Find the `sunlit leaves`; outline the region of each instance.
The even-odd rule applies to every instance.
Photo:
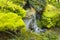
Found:
[[[9,12],[15,13],[21,16],[21,17],[25,17],[26,13],[26,11],[19,5],[14,4],[12,1],[4,0],[0,0],[0,12],[4,12],[8,13]]]
[[[25,25],[23,21],[20,16],[16,15],[18,14],[10,13],[5,13],[7,14],[0,13],[1,17],[0,15],[0,31],[4,31],[8,30],[15,31],[24,27],[25,27]]]
[[[59,22],[59,17],[60,13],[59,15],[57,8],[54,6],[50,4],[47,4],[47,5],[43,13],[42,18],[40,22],[42,25],[43,26],[48,28],[55,27],[57,22],[58,20]]]

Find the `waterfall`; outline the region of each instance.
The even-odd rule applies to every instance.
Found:
[[[36,21],[36,12],[32,9],[28,9],[27,12],[26,19],[25,17],[24,21],[26,25],[26,28],[29,29],[29,28],[35,32],[37,33],[43,31],[42,29],[38,28]]]

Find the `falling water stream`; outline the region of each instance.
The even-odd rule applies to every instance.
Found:
[[[38,32],[36,33],[44,31],[43,30],[38,28],[36,21],[36,12],[32,9],[33,10],[28,9],[27,11],[26,18],[25,17],[24,21],[26,25],[26,28],[29,29],[30,28],[34,30],[34,32]]]

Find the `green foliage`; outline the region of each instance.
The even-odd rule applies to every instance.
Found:
[[[23,31],[25,30],[21,31],[19,37],[16,39],[23,40],[58,40],[58,34],[56,32],[52,31],[47,31],[44,33],[42,33],[38,34],[31,31]]]
[[[55,31],[49,30],[44,33],[41,33],[40,36],[42,36],[42,40],[58,40],[58,35]]]
[[[12,13],[4,13],[6,14],[0,13],[0,31],[6,31],[10,30],[13,31],[20,30],[20,29],[25,27],[25,25],[21,17],[16,14]]]
[[[32,32],[30,29],[29,31],[21,30],[18,34],[13,36],[13,37],[10,35],[12,37],[5,40],[58,40],[58,34],[54,31],[49,30],[43,33],[38,33]],[[14,37],[15,36],[17,37]]]
[[[37,22],[37,26],[40,28],[44,27],[43,26],[42,22],[40,20],[36,20]]]
[[[56,3],[56,0],[47,0],[47,3],[53,4]]]
[[[27,0],[9,0],[11,1],[15,4],[19,5],[23,7],[26,3]]]
[[[29,0],[29,3],[33,6],[36,11],[40,12],[46,5],[46,1],[44,0]]]
[[[42,40],[41,37],[42,36],[38,36],[40,35],[33,33],[35,32],[25,31],[26,32],[22,31],[20,34],[20,40]]]
[[[57,21],[56,26],[60,27],[60,18],[59,16],[59,21]]]
[[[47,4],[51,4],[60,9],[60,4],[59,0],[47,0]]]
[[[60,13],[59,15],[57,8],[50,4],[47,4],[47,5],[43,13],[42,18],[40,22],[41,26],[47,27],[48,28],[55,27],[57,22],[58,20],[59,22],[59,17]]]
[[[45,1],[47,2],[45,9],[42,15],[41,21],[39,20],[37,20],[37,23],[39,27],[45,27],[49,28],[57,26],[60,26],[60,2],[59,2],[55,0],[49,0]]]
[[[26,13],[26,11],[19,5],[14,4],[12,1],[4,0],[0,0],[0,12],[4,12],[9,13],[10,12],[15,13],[21,16],[21,17],[25,17]]]

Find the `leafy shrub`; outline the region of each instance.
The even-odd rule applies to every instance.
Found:
[[[21,17],[25,17],[26,13],[26,11],[21,7],[19,6],[21,5],[17,5],[12,2],[13,1],[4,0],[0,0],[0,12],[6,12],[6,13],[10,12],[15,13],[21,16]]]
[[[57,21],[59,21],[59,17],[60,13],[59,15],[57,8],[52,5],[48,4],[47,5],[43,13],[42,18],[39,24],[42,26],[49,28],[57,26],[56,25]]]
[[[57,21],[56,26],[59,27],[60,27],[60,18],[59,16],[59,21]]]
[[[47,3],[52,4],[56,3],[56,0],[47,0]]]
[[[51,4],[60,9],[60,4],[59,0],[47,0],[47,3],[50,4]]]
[[[15,4],[19,5],[23,7],[26,3],[27,0],[8,0],[11,1]]]
[[[13,31],[20,30],[20,29],[25,27],[25,25],[21,17],[16,14],[12,13],[4,13],[6,14],[0,13],[0,31],[6,31],[10,30]]]

